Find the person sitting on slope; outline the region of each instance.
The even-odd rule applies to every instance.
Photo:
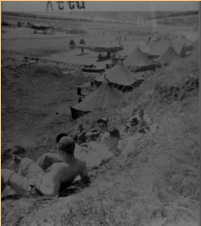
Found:
[[[97,122],[98,126],[98,130],[92,130],[90,131],[86,134],[88,138],[88,141],[94,140],[89,137],[95,137],[96,141],[96,143],[105,144],[105,139],[106,133],[108,130],[108,120],[105,118],[100,118],[102,119],[98,119]],[[89,142],[82,145],[82,146],[86,147],[90,147],[90,143]]]
[[[76,145],[75,152],[75,156],[79,159],[86,162],[87,166],[89,168],[100,165],[102,163],[100,162],[105,163],[106,162],[102,159],[111,159],[111,158],[120,154],[120,149],[119,151],[118,145],[120,137],[120,133],[118,129],[116,128],[111,128],[105,135],[105,145],[98,143],[94,142],[94,145],[91,145],[90,148],[83,148],[77,144]],[[59,155],[51,153],[46,153],[40,157],[37,161],[37,164],[44,170],[49,170],[49,166],[53,163],[57,162],[61,162],[62,160]],[[60,134],[56,137],[60,137],[64,134]]]
[[[73,133],[73,138],[77,144],[80,144],[85,143],[87,138],[86,137],[86,130],[84,129],[82,124],[79,124],[75,131],[74,135]]]
[[[67,136],[63,136],[58,143],[58,147],[60,156],[63,162],[54,163],[51,167],[51,171],[46,172],[38,165],[32,160],[28,158],[23,158],[20,163],[19,172],[17,173],[12,170],[6,169],[2,169],[1,173],[2,193],[5,188],[7,184],[10,186],[19,194],[25,197],[42,195],[47,196],[56,196],[63,188],[68,186],[79,174],[83,183],[87,183],[89,180],[86,167],[86,163],[75,158],[74,155],[75,143],[73,139]]]
[[[119,148],[118,147],[118,143],[120,138],[120,134],[119,130],[115,127],[113,128],[111,128],[108,132],[107,136],[105,138],[106,147],[108,148],[108,151],[112,152],[114,155],[115,156],[119,155],[121,152]]]

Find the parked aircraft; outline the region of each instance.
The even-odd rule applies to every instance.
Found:
[[[119,44],[107,44],[99,46],[90,46],[86,45],[84,39],[81,39],[79,45],[75,45],[75,44],[74,40],[71,40],[69,44],[69,47],[72,49],[76,48],[80,48],[82,53],[84,53],[84,49],[88,49],[90,51],[97,52],[99,53],[98,56],[99,59],[105,58],[103,54],[105,52],[107,53],[106,58],[110,58],[111,56],[111,55],[123,50],[124,49],[122,44],[119,41]]]
[[[2,21],[1,26],[12,27],[13,27],[13,25],[4,21]]]
[[[35,24],[29,23],[29,26],[30,28],[35,30],[34,33],[37,33],[37,31],[44,31],[44,34],[47,34],[48,32],[49,30],[51,34],[54,34],[54,30],[53,26],[52,26],[49,24],[41,24],[43,23],[39,24]]]

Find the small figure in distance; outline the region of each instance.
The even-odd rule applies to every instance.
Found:
[[[89,180],[86,167],[86,163],[79,160],[74,157],[75,143],[73,139],[67,136],[62,136],[58,142],[59,155],[63,162],[58,162],[53,164],[50,171],[46,172],[38,165],[32,160],[28,158],[23,158],[20,163],[19,172],[17,173],[12,170],[6,169],[2,169],[1,175],[1,179],[3,191],[6,185],[11,186],[16,192],[22,196],[27,197],[33,196],[36,197],[39,195],[41,195],[53,197],[59,194],[60,191],[71,183],[79,174],[83,184],[88,184]]]

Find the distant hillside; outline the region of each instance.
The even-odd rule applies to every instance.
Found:
[[[86,12],[88,11],[77,12],[71,11],[73,12],[59,12],[54,11],[49,12],[45,11],[46,12],[31,12],[27,13],[21,12],[22,13],[16,12],[2,12],[3,17],[5,15],[24,17],[41,18],[49,18],[69,20],[69,19],[74,20],[81,19],[87,21],[113,21],[111,22],[117,21],[134,23],[138,20],[142,20],[144,21],[153,19],[157,19],[175,17],[187,16],[198,15],[199,11],[158,11],[132,12],[128,12],[124,11],[124,12],[117,11],[115,12],[111,11],[105,12],[100,11]]]

